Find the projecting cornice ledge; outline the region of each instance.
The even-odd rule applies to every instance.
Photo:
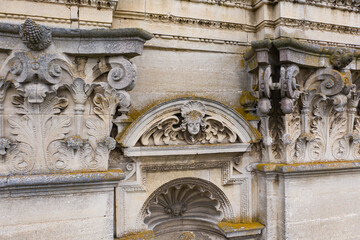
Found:
[[[107,171],[80,172],[49,174],[18,175],[4,176],[0,177],[0,197],[19,197],[36,196],[45,195],[43,196],[58,194],[75,194],[93,192],[104,192],[113,191],[114,187],[116,187],[120,180],[124,180],[125,176],[122,170],[116,169],[112,169]]]
[[[106,55],[124,55],[130,57],[139,56],[142,52],[144,43],[148,40],[152,38],[152,34],[144,30],[137,28],[113,29],[92,29],[88,30],[82,29],[52,28],[47,26],[37,25],[50,35],[49,40],[52,43],[47,51],[56,51],[71,55],[76,55],[80,54],[85,56]],[[0,23],[0,51],[9,51],[13,50],[24,49],[23,41],[21,36],[23,31],[23,25],[12,24],[8,23]]]
[[[285,164],[267,163],[257,164],[255,168],[257,172],[270,173],[274,173],[289,174],[287,175],[294,174],[319,173],[326,173],[330,171],[360,171],[360,160],[353,161],[344,161],[324,162],[302,163],[289,164]]]

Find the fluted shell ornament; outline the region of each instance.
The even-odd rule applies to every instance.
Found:
[[[28,18],[20,27],[20,33],[19,33],[22,40],[27,47],[32,50],[38,51],[46,49],[51,43],[52,38],[50,29],[44,26],[42,26],[34,22],[32,19]]]

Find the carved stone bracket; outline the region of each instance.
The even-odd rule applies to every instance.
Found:
[[[357,121],[358,115],[357,111],[359,100],[357,87],[352,80],[352,68],[356,65],[350,65],[356,54],[353,50],[346,49],[324,48],[299,42],[292,39],[279,39],[267,44],[267,60],[258,54],[264,48],[256,48],[265,44],[261,43],[252,44],[253,48],[245,57],[248,61],[250,74],[259,76],[253,78],[258,80],[257,94],[259,97],[257,113],[261,120],[260,130],[263,136],[263,160],[268,161],[290,163],[312,161],[353,160],[359,153],[356,149],[360,149],[357,143]],[[254,67],[253,61],[257,56],[259,64]],[[278,51],[270,51],[276,47]],[[324,64],[320,65],[320,59]]]
[[[130,96],[127,92],[134,88],[136,81],[136,70],[130,59],[141,52],[144,42],[151,38],[150,34],[137,29],[126,30],[86,30],[72,31],[65,29],[54,29],[39,25],[29,18],[22,25],[0,24],[0,51],[6,51],[9,55],[0,65],[0,153],[6,166],[1,168],[0,175],[14,173],[42,173],[58,171],[107,170],[110,151],[116,147],[116,142],[111,133],[113,126],[113,119],[124,115],[128,112],[130,105]],[[13,41],[15,45],[3,45],[9,41]],[[115,46],[108,51],[103,46]],[[112,44],[115,35],[117,40],[117,45]],[[71,38],[71,41],[64,41],[64,38]],[[10,46],[17,46],[14,50]],[[100,37],[99,41],[93,40]]]

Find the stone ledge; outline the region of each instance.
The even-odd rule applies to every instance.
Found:
[[[280,173],[284,173],[307,172],[325,171],[334,170],[345,170],[356,169],[360,170],[360,160],[356,160],[354,161],[346,161],[324,162],[303,163],[287,164],[281,164],[271,163],[257,164],[256,169],[258,171],[268,173],[274,172]]]
[[[190,155],[207,154],[226,153],[243,152],[247,152],[251,150],[252,143],[238,143],[234,144],[214,144],[194,145],[190,145],[160,146],[138,147],[132,147],[124,148],[124,155],[128,157],[153,156],[158,156],[181,155]]]
[[[260,235],[265,226],[257,222],[249,223],[237,223],[225,222],[221,222],[217,224],[221,229],[224,233],[225,236],[229,239],[248,239],[248,237],[255,237]]]
[[[125,178],[125,175],[122,170],[117,169],[113,169],[108,171],[102,172],[83,172],[63,173],[51,174],[29,175],[16,175],[4,176],[0,177],[0,192],[1,188],[16,187],[23,186],[46,185],[46,186],[50,185],[73,184],[91,183],[102,182],[116,182],[121,180]]]
[[[112,29],[92,29],[88,30],[84,29],[79,29],[57,28],[53,28],[49,27],[52,33],[52,37],[55,38],[59,37],[60,38],[129,38],[138,37],[144,40],[149,40],[153,37],[152,34],[146,31],[139,28]],[[16,24],[4,23],[0,23],[0,32],[14,34],[18,34],[20,30],[20,25]]]

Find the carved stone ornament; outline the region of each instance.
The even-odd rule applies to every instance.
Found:
[[[117,137],[119,144],[123,147],[124,155],[128,157],[145,156],[157,156],[166,155],[219,153],[228,152],[242,152],[251,150],[252,143],[260,141],[260,133],[252,127],[250,123],[246,120],[241,115],[230,108],[216,101],[202,98],[179,98],[161,104],[148,111],[133,122],[122,135]],[[184,148],[176,147],[180,145]]]
[[[262,157],[264,162],[290,163],[324,161],[355,160],[360,156],[359,127],[358,115],[359,92],[359,84],[352,79],[358,70],[354,64],[350,65],[357,53],[351,49],[342,49],[329,46],[325,48],[300,42],[290,38],[272,41],[267,45],[278,50],[272,52],[265,49],[261,42],[252,44],[253,48],[246,56],[248,60],[249,72],[252,76],[254,83],[259,88],[254,88],[253,95],[259,97],[257,109],[257,113],[260,119],[260,131],[262,135]],[[254,59],[258,61],[258,65],[254,64]],[[257,48],[258,44],[263,48]],[[255,79],[259,79],[258,84]]]
[[[222,218],[230,218],[233,213],[228,200],[221,190],[211,183],[206,184],[204,180],[192,178],[185,178],[183,179],[177,179],[165,184],[152,194],[145,203],[140,215],[141,221],[147,225],[148,229],[152,229],[158,225],[164,223],[169,220],[176,219],[195,219],[205,221],[216,225]]]
[[[200,102],[196,101],[189,101],[181,107],[181,117],[177,115],[170,116],[164,119],[144,134],[141,138],[142,145],[146,146],[152,143],[155,145],[166,145],[186,143],[188,144],[219,143],[234,143],[237,139],[236,134],[230,129],[219,119],[213,118],[215,117],[206,116],[205,112],[206,112],[205,106]]]
[[[136,78],[135,66],[130,62],[129,57],[139,55],[146,40],[150,38],[149,34],[141,30],[105,29],[75,31],[59,28],[55,30],[38,24],[28,18],[23,25],[5,24],[8,29],[20,29],[20,37],[15,31],[7,33],[6,37],[16,42],[16,49],[11,49],[12,44],[2,45],[1,50],[7,52],[7,57],[2,59],[0,69],[0,153],[3,166],[0,167],[0,175],[19,174],[38,174],[62,171],[76,171],[89,170],[104,171],[108,170],[109,154],[116,146],[116,141],[111,133],[113,129],[113,119],[117,117],[127,118],[126,114],[129,110],[130,104],[130,96],[128,91],[134,87]],[[114,32],[117,37],[117,46],[106,52],[96,52],[106,45],[114,45]],[[63,41],[64,37],[72,40]],[[102,38],[99,41],[93,38]],[[56,44],[51,45],[52,41]]]
[[[28,18],[29,19],[26,19],[25,23],[20,26],[20,36],[24,43],[29,49],[37,51],[43,50],[47,48],[51,43],[52,40],[51,31],[50,29],[44,26],[42,26],[34,22],[32,19]]]
[[[349,65],[352,61],[353,59],[353,55],[350,51],[346,51],[339,49],[338,49],[331,55],[330,59],[330,63],[337,69],[342,69]]]

